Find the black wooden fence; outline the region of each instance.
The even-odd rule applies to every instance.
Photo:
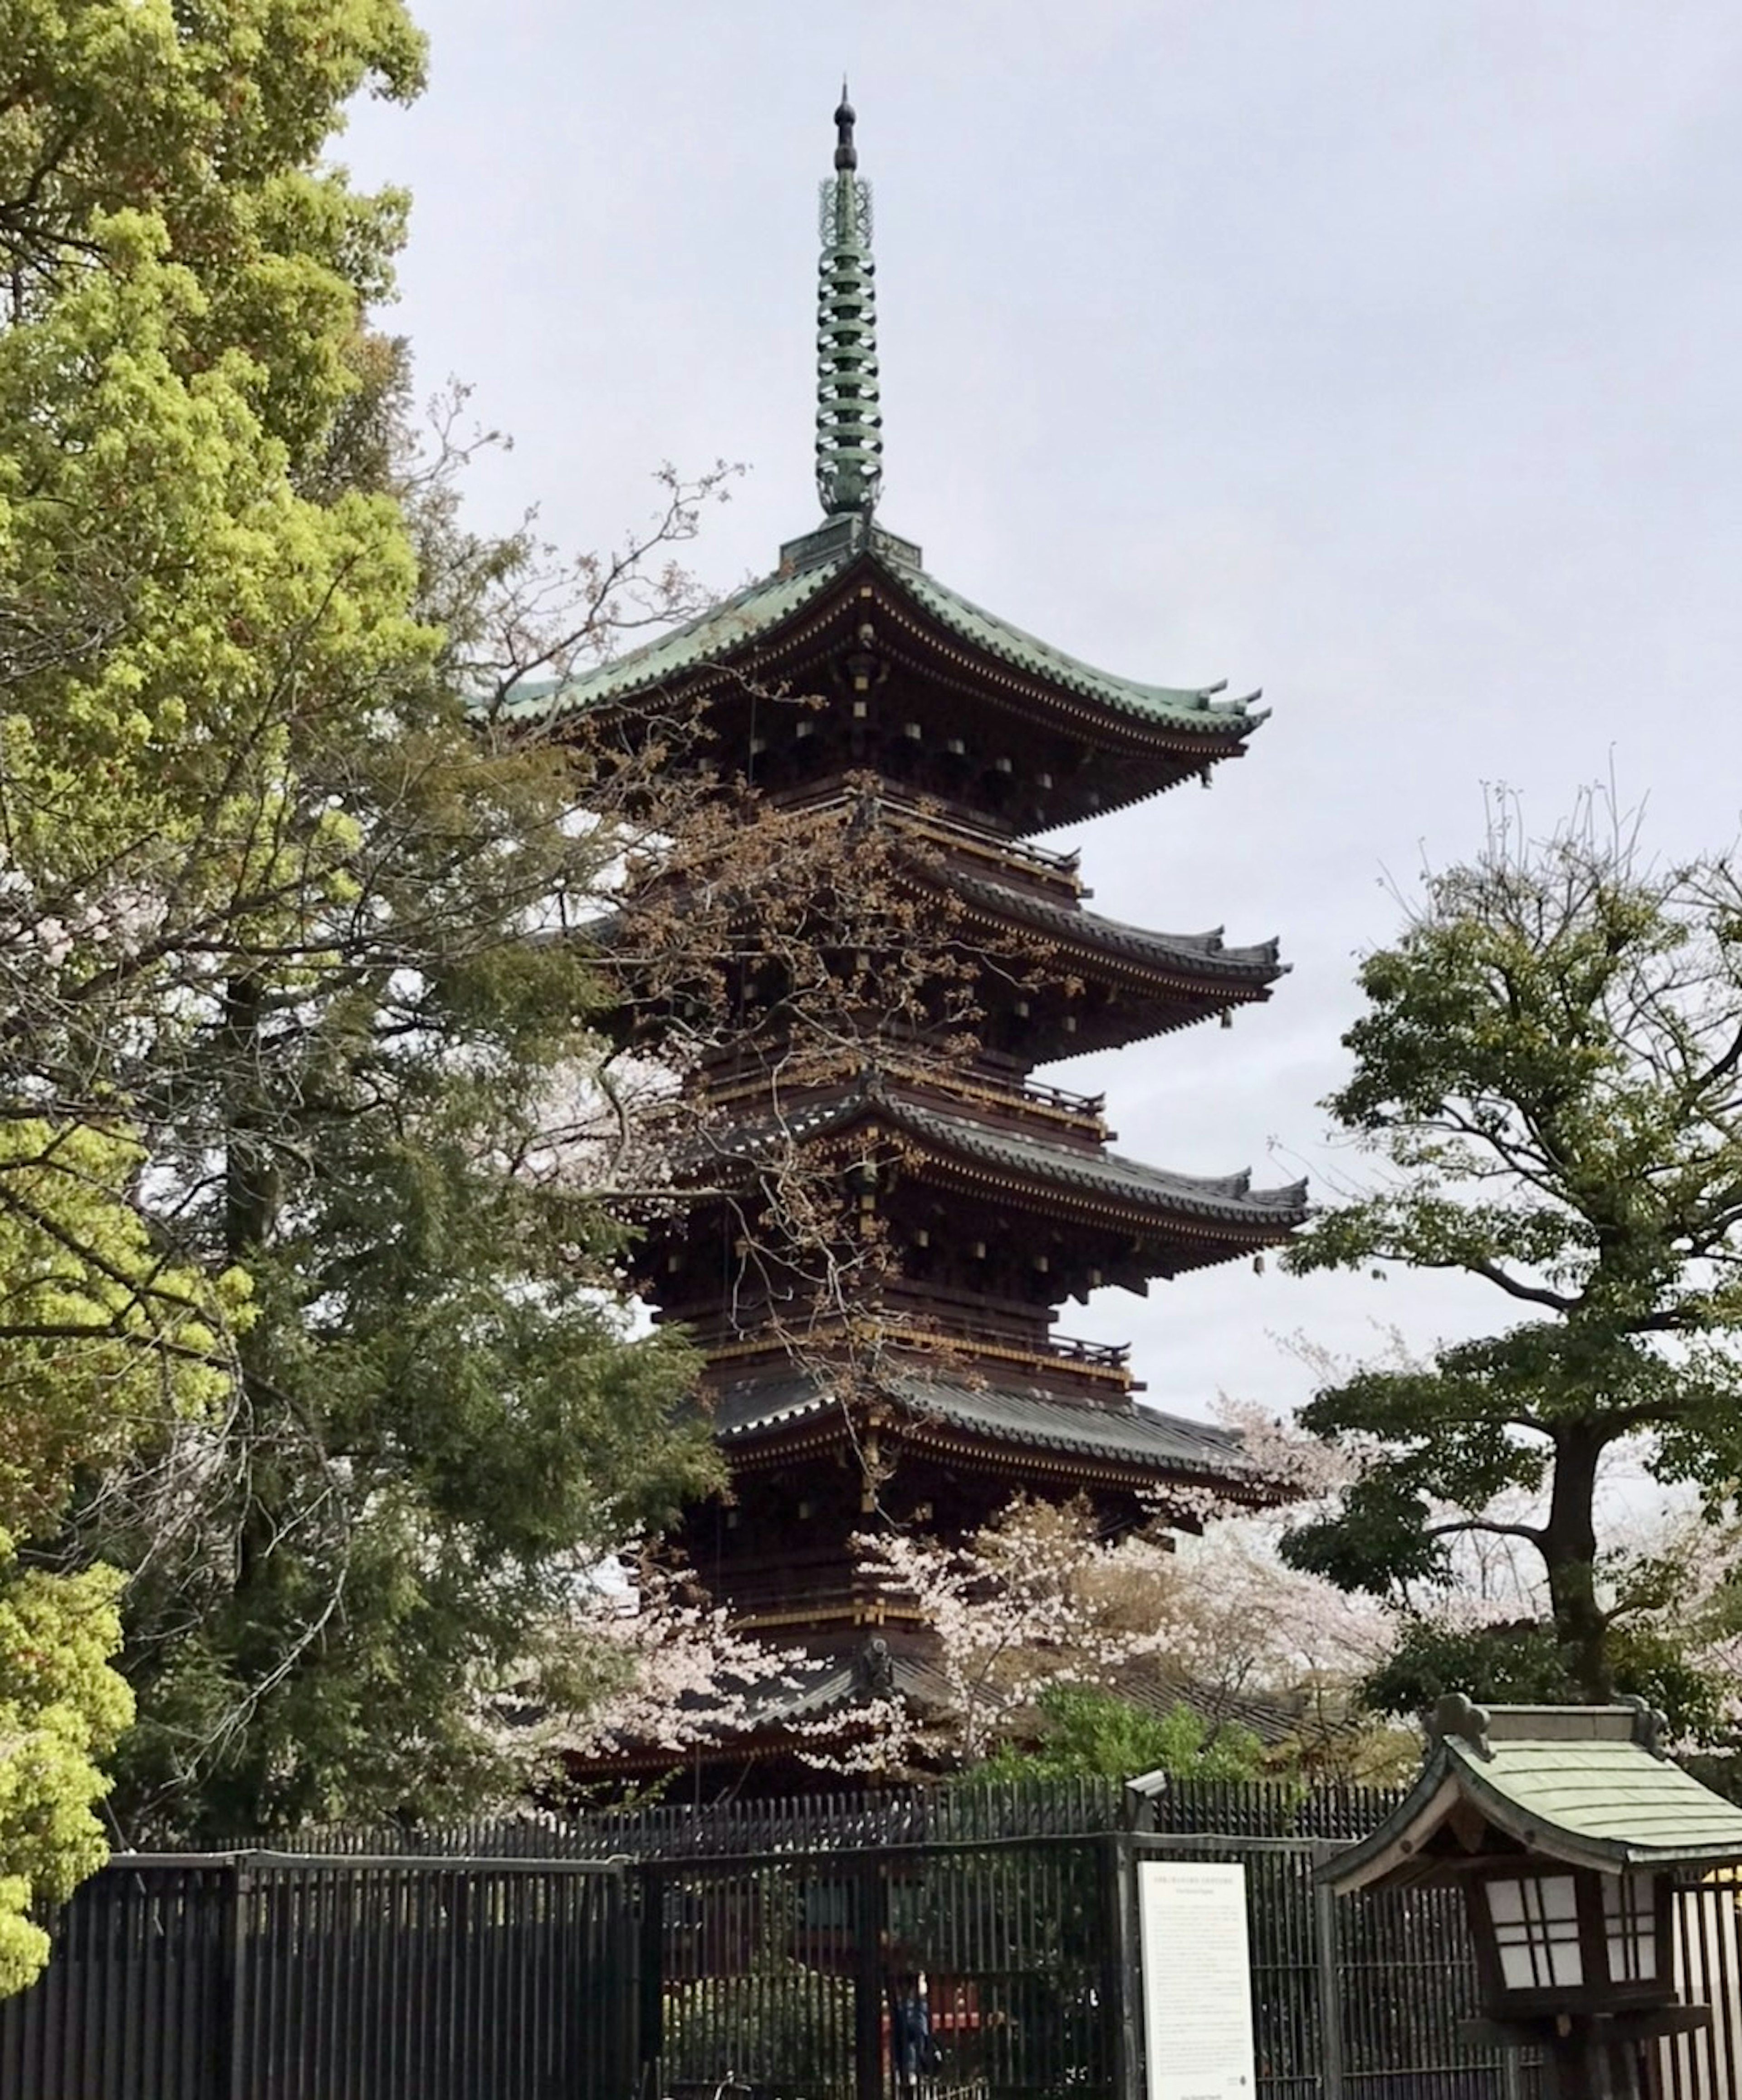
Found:
[[[1246,1874],[1259,2100],[1529,2100],[1533,2076],[1458,2040],[1475,1995],[1465,1926],[1449,1891],[1429,1890],[1334,1901],[1314,1883],[1314,1868],[1383,1815],[1394,1797],[1363,1791],[1179,1785],[1145,1805],[1118,1785],[972,1787],[480,1825],[448,1833],[322,1835],[320,1851],[118,1859],[66,1907],[45,1979],[0,2009],[0,2095],[6,2100],[709,2100],[729,2076],[758,2089],[756,2100],[887,2100],[894,2087],[895,2001],[906,1979],[924,1973],[940,2062],[920,2088],[920,2100],[1138,2100],[1144,2087],[1136,1977],[1136,1882],[1145,1860],[1237,1863]],[[1682,1943],[1695,1951],[1693,1988],[1719,2008],[1714,2033],[1665,2063],[1668,2100],[1733,2096],[1742,2023],[1741,1882],[1684,1899]]]
[[[633,1952],[631,1895],[623,1868],[590,1862],[249,1854],[223,1856],[124,1855],[82,1887],[56,1923],[54,1959],[34,1988],[0,2005],[0,2093],[7,2100],[624,2100],[635,2085]]]

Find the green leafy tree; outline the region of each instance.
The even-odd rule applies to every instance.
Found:
[[[232,1391],[249,1278],[161,1229],[163,1082],[201,1022],[200,985],[232,925],[264,926],[289,897],[331,880],[333,836],[291,836],[271,823],[293,738],[258,732],[265,690],[428,648],[408,614],[414,562],[387,505],[309,502],[295,488],[295,461],[347,395],[359,289],[378,288],[400,201],[358,199],[311,163],[340,101],[369,82],[397,93],[415,84],[420,41],[396,5],[67,6],[27,0],[9,11],[0,62],[0,1375],[7,1400],[0,1599],[10,1639],[0,1731],[7,1984],[24,1982],[42,1944],[27,1917],[100,1857],[99,1767],[126,1715],[126,1688],[102,1662],[117,1634],[112,1582],[54,1546],[73,1485],[148,1442],[218,1419]]]
[[[1043,1688],[1034,1701],[1040,1723],[1038,1741],[1030,1749],[1007,1746],[979,1770],[986,1777],[1131,1777],[1159,1770],[1177,1777],[1239,1781],[1259,1777],[1264,1770],[1264,1745],[1255,1733],[1235,1723],[1213,1723],[1182,1701],[1160,1714],[1136,1705],[1113,1690],[1060,1683]]]
[[[1448,1692],[1463,1692],[1482,1704],[1577,1704],[1581,1692],[1569,1670],[1568,1655],[1552,1625],[1528,1620],[1468,1628],[1427,1617],[1406,1617],[1393,1652],[1362,1681],[1361,1696],[1374,1710],[1402,1716],[1417,1716]],[[1643,1699],[1667,1718],[1676,1736],[1684,1742],[1728,1741],[1734,1733],[1727,1717],[1731,1674],[1704,1650],[1699,1626],[1672,1632],[1652,1623],[1614,1622],[1607,1629],[1607,1659],[1616,1690]]]
[[[1693,1481],[1721,1502],[1742,1471],[1742,1370],[1735,1344],[1742,1309],[1742,889],[1724,858],[1656,867],[1595,802],[1546,843],[1525,840],[1502,804],[1479,858],[1431,876],[1400,936],[1361,965],[1365,1010],[1344,1038],[1355,1069],[1328,1103],[1335,1119],[1387,1169],[1378,1187],[1330,1208],[1288,1257],[1297,1272],[1396,1264],[1481,1279],[1515,1317],[1494,1335],[1440,1348],[1427,1361],[1360,1370],[1321,1389],[1303,1414],[1303,1426],[1359,1455],[1359,1476],[1329,1512],[1292,1533],[1286,1556],[1347,1589],[1405,1597],[1449,1584],[1458,1540],[1515,1541],[1541,1564],[1560,1678],[1572,1697],[1606,1699],[1619,1682],[1619,1629],[1658,1592],[1660,1573],[1599,1537],[1603,1463],[1627,1446],[1663,1481]]]
[[[93,1810],[108,1787],[102,1765],[132,1714],[131,1694],[109,1661],[119,1637],[116,1576],[106,1569],[60,1577],[18,1566],[9,1534],[0,1531],[0,1996],[33,1983],[48,1955],[48,1937],[39,1919],[43,1908],[64,1899],[80,1879],[101,1864],[108,1848]]]
[[[708,1475],[703,1439],[670,1424],[689,1367],[681,1348],[632,1339],[619,1311],[620,1237],[605,1220],[613,1147],[595,1142],[598,981],[572,928],[620,849],[585,760],[507,731],[474,706],[680,602],[682,586],[646,557],[694,528],[693,494],[673,486],[650,533],[614,558],[554,575],[526,536],[478,542],[457,523],[452,441],[413,457],[399,351],[368,332],[368,308],[389,292],[404,200],[358,195],[321,156],[353,94],[415,92],[422,45],[399,0],[27,1],[10,11],[0,63],[0,1373],[29,1434],[8,1440],[20,1507],[0,1588],[51,1626],[51,1596],[91,1630],[49,1702],[65,1710],[59,1798],[88,1802],[117,1724],[119,1687],[88,1665],[114,1629],[100,1566],[126,1570],[124,1667],[139,1699],[116,1805],[130,1832],[170,1835],[440,1807],[475,1797],[493,1770],[482,1710],[502,1676],[525,1682],[584,1565]],[[46,1860],[20,1864],[25,1904],[65,1886]],[[46,1740],[23,1709],[6,1740]]]
[[[9,11],[0,72],[0,1099],[17,1128],[0,1153],[0,1211],[55,1238],[120,1340],[184,1361],[188,1271],[174,1269],[147,1196],[178,1055],[205,1026],[230,946],[281,938],[303,901],[342,887],[343,824],[326,810],[296,829],[288,796],[302,722],[320,707],[290,698],[343,687],[362,708],[387,667],[426,659],[434,642],[411,615],[416,562],[390,501],[360,496],[321,502],[298,492],[297,470],[352,395],[359,298],[382,287],[401,201],[359,198],[311,162],[342,99],[368,82],[398,93],[415,85],[421,44],[399,7],[356,0],[264,0],[218,11],[124,1],[76,7],[26,2]],[[43,1340],[22,1296],[0,1308],[0,1342]],[[92,1167],[131,1154],[126,1173]]]
[[[215,1293],[196,1271],[165,1261],[126,1197],[140,1160],[138,1145],[115,1133],[21,1118],[0,1123],[0,1152],[8,1199],[0,1207],[0,1264],[7,1332],[0,1352],[5,1436],[0,1440],[0,1996],[28,1986],[47,1956],[40,1915],[103,1860],[108,1845],[93,1810],[108,1789],[107,1761],[133,1711],[130,1688],[109,1663],[119,1643],[118,1576],[104,1568],[63,1574],[21,1561],[15,1541],[48,1533],[60,1518],[79,1467],[121,1455],[161,1420],[205,1420],[228,1386],[218,1318],[246,1309],[238,1277]]]

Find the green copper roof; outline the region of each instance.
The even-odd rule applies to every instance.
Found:
[[[935,1155],[981,1162],[1019,1184],[1067,1189],[1154,1216],[1174,1215],[1195,1218],[1280,1238],[1306,1220],[1308,1185],[1303,1181],[1255,1190],[1246,1171],[1221,1176],[1193,1176],[1159,1169],[1091,1147],[1048,1141],[924,1104],[873,1073],[840,1093],[806,1105],[791,1105],[779,1119],[733,1124],[702,1143],[698,1162],[735,1158],[748,1163],[793,1140],[813,1140],[869,1121],[903,1133]]]
[[[1435,1717],[1441,1730],[1413,1792],[1380,1829],[1327,1866],[1323,1877],[1342,1893],[1377,1883],[1435,1877],[1435,1867],[1469,1860],[1472,1850],[1449,1821],[1462,1802],[1476,1809],[1502,1849],[1509,1844],[1568,1864],[1612,1873],[1638,1868],[1702,1865],[1742,1860],[1742,1812],[1662,1755],[1656,1746],[1659,1719],[1635,1707],[1478,1709],[1455,1697],[1441,1702]]]
[[[833,550],[809,561],[787,562],[774,575],[751,585],[708,612],[658,639],[565,683],[527,684],[503,709],[506,717],[531,721],[553,721],[671,686],[754,649],[862,564],[897,605],[904,598],[959,642],[1064,697],[1084,699],[1143,726],[1215,739],[1224,746],[1248,735],[1268,712],[1250,708],[1259,695],[1224,699],[1225,683],[1180,689],[1147,684],[1097,670],[975,605],[907,558],[903,544],[862,519],[851,519],[810,538],[830,538]],[[792,545],[806,550],[809,539]]]
[[[1222,736],[1245,734],[1264,719],[1267,711],[1248,712],[1259,693],[1224,700],[1225,681],[1202,687],[1178,688],[1142,683],[1098,670],[976,605],[921,569],[903,579],[916,598],[954,633],[1045,683],[1153,722]]]
[[[955,1378],[889,1367],[877,1379],[877,1392],[903,1410],[910,1429],[955,1429],[992,1441],[1139,1467],[1158,1477],[1259,1480],[1231,1432],[1124,1401],[1115,1407],[1070,1397],[1028,1380]],[[711,1396],[715,1435],[728,1445],[770,1433],[784,1424],[817,1415],[838,1404],[825,1373],[782,1367],[714,1388]]]
[[[1097,1149],[1043,1140],[922,1105],[874,1079],[811,1107],[792,1106],[775,1123],[738,1125],[709,1145],[706,1157],[735,1156],[748,1161],[791,1140],[812,1140],[870,1119],[902,1132],[938,1154],[982,1162],[1021,1182],[1067,1189],[1139,1210],[1176,1212],[1242,1226],[1289,1227],[1304,1220],[1304,1184],[1253,1192],[1246,1173],[1212,1178],[1179,1175]]]
[[[1197,936],[1157,932],[1109,919],[1033,891],[988,878],[966,875],[952,867],[947,876],[951,893],[993,914],[1043,931],[1063,941],[1095,952],[1121,956],[1158,969],[1173,970],[1195,978],[1259,986],[1269,985],[1290,968],[1279,960],[1279,942],[1274,939],[1248,946],[1227,946],[1219,929]]]
[[[1581,1851],[1631,1865],[1669,1852],[1683,1856],[1718,1851],[1742,1857],[1742,1811],[1722,1800],[1676,1765],[1658,1761],[1631,1743],[1595,1740],[1581,1744],[1541,1743],[1497,1745],[1490,1764],[1478,1764],[1461,1745],[1451,1754],[1466,1767],[1470,1789],[1475,1798],[1490,1804],[1505,1824],[1537,1833],[1537,1842],[1568,1856]]]
[[[1248,1172],[1213,1177],[1193,1176],[1160,1169],[1114,1154],[1023,1137],[983,1123],[902,1102],[891,1119],[922,1141],[929,1139],[942,1151],[968,1155],[1035,1184],[1068,1186],[1116,1202],[1181,1214],[1249,1229],[1285,1230],[1304,1222],[1307,1212],[1305,1182],[1253,1189]]]
[[[527,682],[502,710],[509,718],[534,721],[559,719],[668,686],[697,670],[720,662],[758,641],[820,594],[840,571],[817,569],[796,574],[778,574],[751,585],[707,612],[657,639],[567,682]]]

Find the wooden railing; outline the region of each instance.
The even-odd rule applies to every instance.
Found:
[[[1106,1099],[1104,1094],[1088,1095],[1031,1080],[1022,1083],[1017,1092],[1024,1101],[1053,1107],[1072,1115],[1099,1121],[1104,1114]]]
[[[876,1321],[880,1339],[891,1346],[940,1353],[959,1348],[966,1357],[1003,1362],[1038,1371],[1066,1365],[1089,1377],[1127,1388],[1130,1347],[1052,1335],[1022,1335],[1007,1322],[943,1313],[912,1313],[892,1306]],[[711,1362],[734,1361],[784,1350],[788,1355],[813,1347],[822,1355],[845,1330],[845,1321],[830,1318],[809,1326],[789,1320],[753,1326],[754,1308],[733,1325],[723,1321],[692,1323],[690,1332]]]
[[[949,812],[932,809],[887,786],[879,786],[875,799],[884,807],[903,818],[921,833],[944,845],[1024,866],[1054,881],[1063,881],[1075,889],[1081,854],[1043,848],[1027,840],[999,832]],[[831,787],[815,794],[782,801],[783,809],[822,813],[853,807],[867,798],[863,794]]]
[[[977,1069],[958,1073],[943,1066],[932,1070],[922,1064],[908,1064],[897,1057],[879,1059],[876,1069],[888,1079],[929,1089],[948,1100],[986,1102],[1063,1121],[1103,1140],[1109,1136],[1104,1123],[1105,1095],[1091,1095],[1030,1080],[1005,1079]],[[765,1070],[739,1067],[710,1074],[706,1080],[708,1100],[719,1105],[754,1099],[776,1083],[776,1075]],[[790,1100],[797,1101],[809,1092],[849,1081],[868,1069],[864,1060],[846,1057],[820,1063],[796,1084],[786,1074],[779,1081]]]

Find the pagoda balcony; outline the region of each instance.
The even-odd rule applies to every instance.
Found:
[[[1105,1094],[1089,1095],[1031,1080],[1021,1083],[1016,1096],[1025,1105],[1037,1105],[1076,1118],[1101,1123],[1105,1105]]]
[[[1063,1371],[1101,1389],[1100,1397],[1111,1398],[1139,1389],[1129,1374],[1130,1347],[1052,1334],[1021,1334],[1011,1324],[944,1311],[923,1312],[890,1306],[875,1319],[875,1344],[925,1356],[937,1370],[968,1376],[982,1365],[1024,1371],[1042,1378]],[[822,1361],[844,1342],[863,1352],[868,1312],[854,1321],[833,1316],[810,1321],[800,1317],[757,1325],[754,1309],[748,1308],[735,1319],[690,1322],[690,1332],[709,1366],[741,1365],[770,1355],[792,1358],[812,1351]]]
[[[976,1104],[1004,1111],[1020,1118],[1040,1118],[1054,1135],[1063,1130],[1098,1145],[1114,1137],[1105,1121],[1105,1097],[991,1071],[978,1064],[958,1070],[942,1065],[934,1067],[896,1055],[878,1057],[876,1067],[887,1078],[932,1093],[952,1104]],[[715,1065],[702,1079],[708,1101],[714,1106],[754,1102],[765,1112],[778,1075],[763,1064],[740,1060],[730,1065]],[[778,1080],[790,1108],[798,1101],[858,1080],[867,1069],[868,1059],[845,1055],[821,1061],[796,1085],[788,1073]]]
[[[717,1601],[724,1604],[736,1630],[746,1633],[787,1634],[812,1627],[838,1626],[863,1627],[896,1624],[925,1625],[925,1617],[911,1598],[894,1593],[873,1573],[843,1573],[827,1581],[816,1582],[801,1569],[769,1569],[739,1572],[722,1566],[715,1575]]]
[[[903,827],[945,849],[996,865],[1010,873],[1052,890],[1063,889],[1074,900],[1092,894],[1078,880],[1079,852],[1060,852],[991,828],[979,818],[957,812],[946,804],[918,800],[893,785],[880,783],[875,795],[882,809],[901,819]],[[867,798],[867,792],[831,782],[822,788],[775,799],[785,810],[822,814],[854,809]]]
[[[1066,1365],[1102,1375],[1114,1374],[1124,1384],[1130,1357],[1130,1345],[1100,1343],[1050,1332],[1041,1337],[1021,1336],[994,1330],[984,1316],[942,1308],[911,1317],[896,1312],[891,1325],[900,1331],[923,1332],[948,1347],[968,1343],[974,1352],[1004,1354],[1010,1350],[1025,1359],[1048,1365]]]

